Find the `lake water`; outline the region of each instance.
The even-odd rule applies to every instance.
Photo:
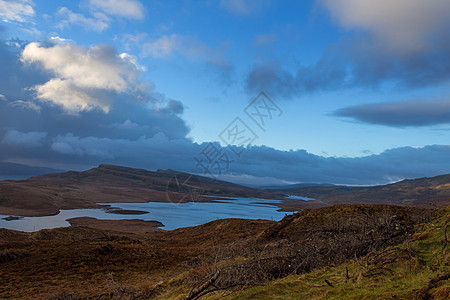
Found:
[[[290,196],[286,196],[285,198],[290,199],[302,200],[306,201],[315,200],[314,198],[302,197],[303,196],[288,195]]]
[[[85,209],[63,210],[57,215],[53,216],[37,217],[24,217],[17,220],[8,221],[3,219],[9,215],[0,215],[0,228],[4,228],[30,232],[45,229],[71,226],[66,220],[71,218],[80,217],[91,217],[99,219],[117,220],[124,219],[135,219],[160,221],[165,225],[162,229],[170,230],[183,227],[200,225],[214,220],[228,218],[263,219],[273,220],[277,221],[283,218],[287,214],[284,212],[279,212],[279,207],[268,203],[279,203],[279,200],[275,200],[252,198],[230,198],[225,200],[218,200],[208,203],[191,202],[185,203],[164,203],[158,202],[136,203],[100,203],[111,205],[111,208],[116,208],[126,210],[133,210],[146,211],[149,213],[137,215],[129,215],[108,213],[108,209]]]

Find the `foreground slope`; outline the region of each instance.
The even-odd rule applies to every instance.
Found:
[[[75,299],[84,297],[98,299],[171,299],[184,299],[191,291],[196,291],[213,278],[215,287],[223,289],[234,298],[273,297],[271,285],[281,280],[291,280],[307,273],[342,264],[357,257],[361,260],[369,254],[403,242],[415,234],[414,239],[418,241],[434,241],[422,250],[431,251],[420,257],[426,267],[431,264],[428,274],[440,271],[444,266],[440,257],[432,252],[442,247],[442,227],[435,224],[415,226],[429,222],[433,218],[435,211],[421,208],[378,205],[340,205],[312,210],[306,210],[287,217],[278,222],[261,220],[224,219],[197,226],[170,231],[152,230],[136,234],[93,229],[79,226],[28,233],[0,229],[0,298],[29,298],[31,294],[36,299]],[[414,288],[420,288],[427,282],[422,279],[413,283]],[[350,276],[358,283],[356,269],[350,267]],[[435,228],[421,238],[416,234],[428,228]],[[333,285],[342,284],[335,277],[327,278]],[[225,295],[220,292],[204,294],[214,298]],[[283,298],[297,298],[286,289]],[[319,282],[316,287],[324,288],[324,282]],[[213,286],[208,286],[203,292],[208,292]]]
[[[406,242],[383,250],[370,252],[366,255],[335,267],[325,267],[315,271],[301,275],[293,275],[256,287],[221,295],[225,299],[450,299],[450,253],[449,249],[450,229],[450,207],[440,211],[437,217],[432,222],[421,224],[417,227],[416,233]],[[211,298],[218,298],[217,294]]]

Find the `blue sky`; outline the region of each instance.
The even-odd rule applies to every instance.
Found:
[[[350,184],[373,184],[450,172],[450,113],[449,88],[450,72],[449,3],[445,1],[398,0],[394,1],[347,0],[279,1],[261,0],[195,1],[88,0],[55,2],[34,0],[0,1],[0,61],[4,69],[0,77],[0,161],[4,161],[69,169],[83,169],[102,163],[114,163],[150,169],[165,168],[223,176],[227,179],[243,182],[328,182]],[[219,136],[238,116],[257,136],[238,157]],[[283,113],[267,119],[263,130],[243,111],[263,90]],[[204,155],[204,150],[212,141],[216,148],[232,157],[225,168],[206,171],[194,158]]]

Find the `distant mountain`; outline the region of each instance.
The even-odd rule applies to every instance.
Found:
[[[387,204],[429,207],[442,207],[450,204],[450,175],[408,180],[389,185],[366,187],[322,186],[310,186],[278,189],[256,189],[206,177],[170,170],[151,171],[111,165],[101,165],[96,168],[81,172],[73,171],[35,176],[26,180],[12,181],[0,181],[0,214],[11,215],[38,216],[57,214],[60,209],[95,208],[105,207],[100,203],[137,202],[206,202],[223,197],[246,197],[284,200],[275,204],[285,211],[297,211],[306,208],[315,208],[337,204]],[[311,198],[316,200],[303,199],[285,199],[287,195]]]
[[[377,203],[401,205],[409,205],[433,207],[442,207],[450,204],[450,174],[427,178],[409,179],[395,183],[386,185],[363,187],[333,186],[329,187],[318,186],[314,187],[305,187],[277,190],[280,192],[285,192],[293,195],[297,195],[316,199],[330,205],[336,204],[367,203]]]
[[[21,180],[26,179],[30,177],[35,176],[51,173],[59,173],[64,172],[64,170],[58,169],[47,168],[39,167],[34,167],[26,165],[21,164],[4,162],[0,162],[0,180],[11,179],[17,180]]]
[[[204,202],[211,201],[210,197],[202,196],[207,194],[216,198],[223,196],[234,197],[283,198],[283,194],[254,189],[227,182],[214,179],[171,170],[157,170],[156,172],[111,165],[101,165],[96,168],[81,172],[70,171],[65,173],[49,174],[32,177],[26,180],[18,181],[0,181],[0,214],[8,214],[29,216],[57,214],[60,209],[91,208],[103,207],[97,203],[108,202],[146,202],[151,201],[180,203],[181,202]]]
[[[334,184],[324,183],[297,183],[297,184],[277,185],[257,186],[253,186],[256,188],[270,190],[279,190],[292,189],[308,187],[314,187],[318,186],[325,187],[335,186]]]

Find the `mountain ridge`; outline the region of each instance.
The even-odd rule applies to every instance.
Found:
[[[310,186],[285,189],[258,189],[202,176],[168,169],[152,171],[114,165],[103,164],[85,171],[72,171],[35,176],[24,180],[10,180],[0,181],[0,215],[41,216],[58,214],[60,209],[105,208],[101,203],[134,202],[210,202],[213,198],[228,197],[245,197],[284,200],[280,203],[273,203],[283,211],[296,211],[308,208],[316,208],[338,204],[384,204],[418,206],[430,208],[444,207],[450,203],[450,174],[406,180],[386,185],[360,187],[338,186]],[[307,197],[315,200],[286,199],[287,195]]]
[[[43,167],[38,167],[15,163],[5,162],[0,162],[0,180],[5,180],[9,179],[12,180],[23,180],[33,176],[37,176],[46,174],[51,173],[60,173],[66,170]]]
[[[29,216],[41,216],[57,214],[60,209],[95,208],[106,207],[98,203],[131,202],[146,202],[150,201],[163,202],[209,202],[213,199],[202,195],[214,196],[219,200],[221,196],[270,198],[275,197],[282,198],[284,194],[262,191],[227,182],[192,174],[168,170],[149,171],[144,169],[138,169],[104,164],[85,171],[70,171],[62,173],[41,175],[32,177],[25,180],[14,181],[10,180],[0,181],[0,214],[7,214]]]

